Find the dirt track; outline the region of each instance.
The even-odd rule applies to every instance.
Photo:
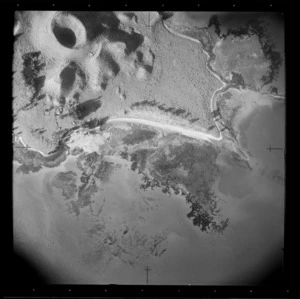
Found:
[[[125,122],[136,123],[147,125],[160,128],[166,130],[179,133],[186,136],[197,139],[203,139],[208,141],[212,140],[219,141],[223,139],[222,134],[218,137],[213,136],[213,135],[193,130],[189,129],[186,129],[179,126],[160,123],[159,123],[152,121],[142,119],[130,118],[112,118],[107,121],[107,123],[121,122]]]

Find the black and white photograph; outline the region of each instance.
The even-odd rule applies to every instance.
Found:
[[[69,285],[129,285],[262,286],[273,271],[281,273],[284,267],[285,175],[286,147],[286,115],[285,20],[282,12],[192,11],[143,11],[53,10],[16,10],[14,16],[12,77],[13,111],[13,248],[28,260],[46,279],[46,284]]]

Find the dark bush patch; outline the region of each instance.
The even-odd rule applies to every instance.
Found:
[[[85,127],[91,129],[95,128],[100,126],[100,127],[105,125],[105,124],[109,118],[109,116],[99,119],[96,118],[84,123],[82,126],[83,127]]]
[[[191,123],[193,123],[199,120],[199,118],[194,118],[188,121]]]
[[[221,25],[219,21],[218,15],[212,15],[210,19],[209,18],[208,28],[212,26],[215,26],[215,32],[220,38],[221,28],[220,30],[220,25]]]
[[[45,64],[41,56],[41,51],[36,51],[38,52],[33,52],[27,53],[22,56],[23,60],[23,68],[22,72],[25,83],[29,86],[33,87],[33,88],[35,92],[33,98],[35,98],[39,93],[44,84],[45,78],[45,76],[39,76],[40,72],[44,69],[45,65]]]
[[[141,130],[134,130],[131,134],[127,135],[122,139],[125,144],[131,145],[141,143],[147,140],[152,139],[156,136],[156,132],[153,131],[140,129]]]
[[[29,165],[23,164],[22,165],[18,167],[16,171],[17,171],[17,173],[21,172],[25,174],[29,174],[30,170],[32,173],[37,172],[41,169],[42,169],[42,166],[40,165],[36,167],[32,165],[34,164]]]
[[[128,152],[121,152],[120,155],[123,159],[128,160],[128,156],[129,156]]]
[[[154,100],[150,101],[148,100],[144,100],[144,101],[132,103],[131,108],[133,108],[138,107],[136,108],[148,106],[152,107],[156,107],[160,110],[167,113],[170,113],[177,116],[182,115],[184,115],[184,117],[187,117],[192,114],[190,113],[185,110],[181,108],[177,108],[177,109],[173,107],[166,107],[165,104],[160,104]]]
[[[102,181],[103,182],[108,182],[114,168],[114,164],[115,163],[111,162],[105,160],[102,160],[97,166],[95,173],[95,177],[96,177]]]
[[[130,154],[130,161],[132,162],[131,169],[133,171],[137,170],[142,171],[144,170],[146,165],[147,159],[154,151],[155,150],[144,149],[140,149]]]
[[[98,110],[101,106],[101,101],[98,99],[91,99],[77,105],[75,109],[75,112],[77,116],[77,118],[81,120],[90,114]]]
[[[243,76],[241,74],[234,72],[232,72],[232,76],[231,83],[232,83],[236,86],[238,87],[245,88],[246,86]]]
[[[232,97],[232,93],[231,93],[228,91],[222,94],[222,100],[226,100],[231,98]]]

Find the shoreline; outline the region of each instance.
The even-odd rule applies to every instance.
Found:
[[[189,137],[209,141],[211,140],[220,141],[224,139],[224,137],[220,128],[220,119],[217,120],[218,116],[212,116],[215,126],[219,132],[219,137],[208,133],[206,133],[192,129],[183,128],[179,126],[165,124],[143,119],[133,118],[112,118],[108,119],[107,123],[117,122],[119,121],[121,122],[138,123],[161,128],[164,129],[177,132]],[[222,85],[222,86],[214,91],[210,99],[210,111],[212,115],[217,108],[217,104],[216,100],[218,95],[223,92],[230,88],[235,88],[227,80],[223,80],[221,76],[216,72],[210,64],[213,58],[213,55],[206,51],[203,46],[201,41],[191,37],[178,33],[174,31],[165,24],[165,22],[162,22],[163,26],[169,33],[177,36],[181,38],[187,39],[194,42],[202,45],[202,52],[206,55],[207,59],[205,65],[210,74],[214,76]],[[27,146],[22,139],[22,137],[18,137],[20,141],[28,150],[37,152],[46,158],[51,156],[54,154],[46,154],[39,150],[32,147]],[[276,99],[284,99],[285,97],[280,96],[272,94],[263,94],[272,97]],[[256,108],[249,114],[251,115],[257,110]],[[98,127],[92,128],[97,129]],[[241,120],[239,123],[243,122]],[[240,125],[238,123],[238,128]],[[248,119],[248,116],[245,118]]]

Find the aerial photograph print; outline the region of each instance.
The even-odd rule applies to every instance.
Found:
[[[54,10],[15,10],[13,33],[13,75],[12,84],[13,104],[13,243],[15,249],[46,277],[47,284],[95,285],[168,285],[227,286],[264,285],[272,273],[283,270],[285,191],[286,127],[285,29],[284,14],[277,12],[174,11],[62,11]]]

